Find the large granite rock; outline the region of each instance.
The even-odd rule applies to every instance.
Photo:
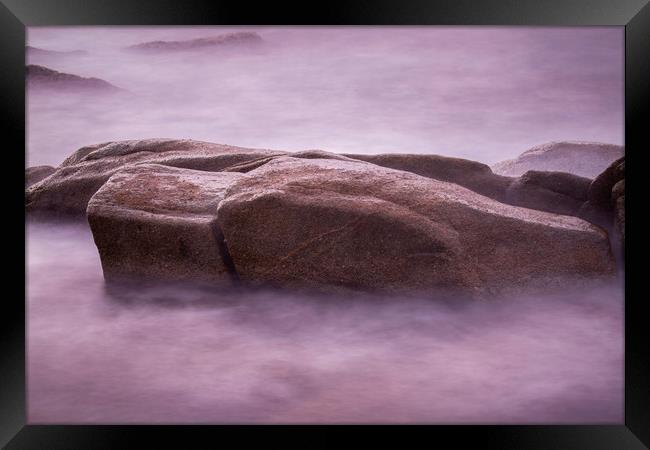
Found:
[[[30,167],[25,169],[25,186],[26,188],[44,179],[56,171],[54,167],[46,165],[36,166]]]
[[[509,204],[566,215],[577,215],[580,208],[587,199],[587,194],[592,180],[567,173],[557,172],[529,171],[513,181],[506,191],[506,197],[504,201]]]
[[[388,293],[435,293],[452,290],[480,296],[510,290],[561,287],[568,281],[612,277],[614,266],[606,233],[579,218],[556,215],[502,204],[457,185],[367,163],[336,160],[275,157],[231,185],[219,207],[217,217],[239,277],[249,283],[303,289],[334,291],[360,290]]]
[[[586,188],[589,180],[568,174],[530,171],[520,178],[505,177],[493,174],[487,166],[476,162],[433,155],[343,155],[317,150],[289,152],[242,148],[191,140],[147,139],[101,143],[81,148],[69,157],[49,176],[28,186],[26,190],[26,210],[31,216],[38,215],[50,218],[58,216],[84,218],[88,201],[114,173],[123,169],[143,164],[154,164],[212,172],[229,172],[256,173],[277,159],[284,160],[289,157],[296,161],[321,160],[351,164],[356,167],[392,168],[405,174],[418,174],[431,179],[453,183],[504,203],[550,212],[581,217],[606,229],[610,234],[615,252],[620,255],[618,242],[624,242],[624,230],[613,233],[613,204],[617,205],[617,231],[624,223],[624,194],[621,201],[610,199],[613,186],[621,177],[615,173],[606,172]],[[425,186],[432,189],[436,186]]]
[[[534,147],[523,153],[517,158],[500,162],[492,166],[492,170],[498,174],[508,176],[520,176],[529,170],[566,172],[589,178],[594,178],[604,170],[614,161],[624,155],[624,148],[618,145],[590,142],[552,142]]]
[[[494,174],[489,166],[474,161],[437,155],[398,154],[363,155],[359,154],[344,154],[350,158],[369,162],[380,166],[409,172],[426,177],[458,184],[486,196],[500,201],[504,201],[507,189],[513,180],[512,178]]]
[[[153,163],[169,166],[215,172],[240,163],[283,153],[273,151],[242,148],[191,140],[157,139],[147,139],[101,143],[81,148],[65,160],[50,177],[29,187],[26,191],[26,210],[30,213],[50,216],[54,215],[81,216],[85,215],[88,200],[111,176],[119,170],[136,164]]]
[[[227,187],[233,182],[247,176],[239,173],[215,173],[170,167],[154,164],[142,164],[123,169],[112,176],[91,199],[88,205],[88,220],[100,255],[105,278],[109,281],[129,280],[135,278],[177,281],[200,281],[228,285],[232,282],[232,268],[217,222],[217,208]]]

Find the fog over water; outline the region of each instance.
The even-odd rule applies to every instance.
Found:
[[[619,288],[489,303],[439,302],[399,299],[312,299],[266,292],[241,296],[186,289],[150,289],[114,296],[105,290],[99,259],[87,226],[36,224],[28,227],[28,413],[30,422],[56,423],[183,422],[289,422],[549,423],[621,422],[623,418],[623,304]]]
[[[80,146],[116,139],[163,137],[188,138],[241,146],[293,150],[313,149],[359,153],[432,153],[456,156],[491,163],[516,156],[531,147],[552,140],[591,140],[623,145],[623,31],[622,27],[557,28],[535,27],[250,27],[77,27],[55,28],[31,27],[28,31],[28,45],[57,51],[86,50],[87,55],[50,58],[39,56],[29,62],[82,76],[102,78],[128,91],[125,95],[28,95],[28,163],[56,165]],[[264,41],[257,47],[146,55],[123,51],[126,46],[152,40],[182,40],[215,35],[233,31],[256,31]]]
[[[623,300],[620,286],[545,296],[478,302],[385,298],[315,298],[275,292],[216,292],[190,287],[108,290],[104,283],[99,256],[86,224],[41,222],[27,224],[27,351],[28,421],[38,423],[623,423]],[[28,90],[28,165],[57,164],[80,146],[111,140],[163,137],[195,139],[242,146],[286,150],[318,149],[358,153],[396,152],[445,154],[491,163],[516,156],[532,146],[553,140],[589,140],[623,144],[623,31],[617,28],[572,28],[280,27],[73,27],[28,29],[28,45],[49,50],[86,50],[88,54],[34,58],[29,62],[87,77],[99,77],[127,91],[116,95]],[[186,53],[143,55],[122,51],[125,46],[153,40],[182,40],[241,30],[258,32],[263,40],[261,46]]]

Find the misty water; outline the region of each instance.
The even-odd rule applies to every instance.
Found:
[[[559,295],[496,300],[491,302],[439,301],[398,298],[315,298],[280,292],[217,292],[188,287],[107,290],[93,238],[86,224],[44,222],[27,224],[27,329],[28,421],[37,423],[620,423],[623,419],[623,300],[620,285]],[[317,28],[245,27],[259,33],[264,43],[253,48],[150,55],[127,53],[122,47],[150,40],[190,39],[241,29],[188,27],[29,28],[27,44],[50,50],[85,50],[87,54],[32,58],[30,62],[77,75],[102,78],[126,91],[116,95],[29,90],[27,102],[27,163],[57,165],[80,146],[112,140],[158,137],[187,138],[241,146],[285,150],[319,149],[355,153],[437,153],[491,163],[513,157],[535,145],[554,140],[589,140],[623,144],[623,34],[619,28],[471,28]]]
[[[472,423],[559,423],[622,422],[623,414],[623,304],[619,288],[488,303],[444,302],[394,298],[324,299],[265,292],[242,295],[186,289],[145,289],[113,294],[105,288],[98,256],[90,231],[85,226],[36,224],[28,227],[28,420],[52,423],[244,422],[281,423],[347,422]]]

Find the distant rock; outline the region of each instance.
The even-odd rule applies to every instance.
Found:
[[[25,186],[26,188],[44,179],[56,171],[56,168],[51,166],[43,165],[41,166],[36,166],[30,167],[25,169]]]
[[[88,54],[88,52],[82,50],[66,51],[60,51],[48,50],[34,47],[30,46],[26,46],[27,57],[51,57],[53,58],[71,56],[82,56]]]
[[[144,163],[152,163],[175,167],[215,172],[241,163],[283,153],[267,150],[256,150],[191,140],[161,139],[145,139],[101,143],[81,148],[65,160],[50,177],[29,187],[26,191],[26,210],[30,213],[47,216],[64,215],[85,216],[87,203],[94,193],[117,171],[132,165]]]
[[[578,218],[557,215],[502,204],[457,185],[367,163],[325,159],[300,159],[287,156],[274,158],[233,183],[218,208],[217,218],[238,275],[244,282],[288,288],[342,292],[350,290],[400,294],[408,292],[433,295],[450,290],[478,296],[511,290],[560,287],[572,279],[610,278],[614,269],[606,233]]]
[[[210,37],[179,41],[154,41],[141,43],[127,47],[128,50],[146,52],[188,51],[193,50],[215,48],[221,48],[236,45],[248,45],[261,43],[262,39],[256,32],[234,32]]]
[[[102,92],[118,92],[122,90],[104,80],[97,78],[86,78],[71,74],[60,72],[38,65],[28,65],[26,68],[26,77],[29,88],[44,88],[60,90],[78,90]]]
[[[142,164],[124,169],[113,175],[90,200],[87,211],[88,219],[101,259],[105,279],[109,281],[123,281],[135,278],[174,281],[200,281],[229,286],[233,280],[232,267],[217,222],[217,208],[228,186],[246,175],[235,173],[217,173],[169,167],[155,164]]]
[[[513,205],[561,214],[577,216],[580,208],[587,199],[587,195],[592,179],[581,177],[569,173],[557,172],[528,171],[520,177],[514,180],[507,190],[505,202]]]
[[[508,176],[519,176],[530,170],[545,171],[567,172],[583,177],[594,178],[604,170],[614,161],[624,155],[624,148],[618,145],[590,142],[579,142],[553,142],[534,147],[514,159],[500,162],[492,166],[492,170],[498,174]]]

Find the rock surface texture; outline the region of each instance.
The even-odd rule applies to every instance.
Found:
[[[105,278],[110,281],[136,278],[170,280],[191,280],[229,284],[233,278],[228,254],[223,246],[223,239],[217,223],[217,209],[229,184],[247,175],[232,173],[214,173],[169,167],[153,164],[143,164],[124,169],[112,176],[92,198],[88,205],[88,220],[100,255]]]
[[[514,159],[500,162],[492,166],[492,170],[498,174],[508,176],[520,176],[529,170],[566,172],[583,177],[594,178],[604,170],[614,161],[624,155],[624,148],[618,145],[590,142],[551,142],[530,149]]]

